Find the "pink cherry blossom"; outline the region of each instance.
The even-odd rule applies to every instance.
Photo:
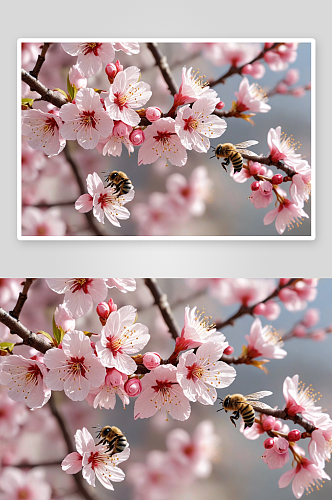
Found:
[[[304,279],[295,282],[292,286],[286,287],[279,291],[278,296],[283,303],[286,309],[290,311],[296,311],[305,309],[307,306],[307,301],[310,302],[316,299],[317,293],[317,289],[318,279]],[[287,281],[282,283],[287,283],[289,280]]]
[[[99,387],[103,382],[107,372],[96,357],[90,344],[90,340],[83,332],[75,330],[64,335],[62,343],[62,349],[54,348],[47,351],[44,358],[45,364],[50,371],[45,378],[46,385],[49,389],[59,391],[64,389],[66,396],[75,401],[83,401],[88,394],[91,387]]]
[[[135,126],[140,123],[140,117],[134,110],[142,107],[150,98],[152,93],[148,84],[140,80],[140,70],[135,66],[131,66],[120,72],[115,76],[114,81],[110,88],[108,97],[105,100],[105,105],[110,117],[115,120],[120,120],[128,125]]]
[[[135,420],[139,418],[148,418],[154,415],[163,407],[166,412],[166,415],[170,414],[174,419],[183,421],[189,418],[191,410],[189,402],[176,378],[177,369],[173,365],[167,364],[158,367],[143,377],[142,382],[142,391],[135,402],[134,413]]]
[[[182,82],[178,94],[175,94],[174,99],[174,106],[175,108],[181,105],[195,102],[196,100],[204,97],[213,100],[215,107],[220,100],[216,91],[209,88],[209,86],[204,83],[202,79],[198,73],[192,73],[192,66],[187,71],[186,67],[183,67],[182,72]]]
[[[140,46],[138,42],[115,42],[114,41],[113,46],[116,52],[121,50],[127,54],[128,55],[138,54],[140,51]]]
[[[51,396],[51,392],[46,386],[44,381],[47,371],[43,363],[32,359],[26,359],[20,355],[12,355],[4,360],[1,366],[0,377],[0,382],[8,387],[8,395],[12,400],[25,402],[29,408],[33,409],[42,407],[47,403]]]
[[[303,162],[297,165],[293,168],[297,173],[292,176],[292,182],[290,188],[290,194],[292,201],[299,205],[305,201],[308,201],[311,193],[311,169],[308,163],[304,160]]]
[[[225,279],[217,283],[213,291],[213,296],[223,304],[228,306],[239,302],[244,306],[249,307],[258,303],[267,298],[275,289],[275,281],[272,279],[260,279],[238,278],[233,279]]]
[[[327,461],[331,458],[332,444],[332,421],[329,415],[324,413],[319,418],[315,420],[315,427],[318,427],[311,434],[311,440],[308,447],[311,460],[320,467],[324,467],[325,461]]]
[[[298,413],[302,414],[304,418],[313,423],[322,416],[321,407],[315,407],[315,395],[311,386],[306,387],[299,384],[299,376],[294,374],[293,378],[287,377],[286,378],[283,385],[283,394],[286,401],[285,409],[289,415],[294,416]]]
[[[23,499],[28,500],[50,500],[52,496],[52,488],[45,480],[43,471],[39,468],[34,468],[27,472],[14,467],[7,467],[2,471],[1,478],[1,487],[2,492],[0,495],[1,500],[19,500]]]
[[[247,64],[242,70],[242,74],[247,74],[251,75],[254,79],[260,79],[264,76],[265,72],[266,71],[264,66],[258,61],[257,61],[252,64]]]
[[[24,209],[22,215],[22,236],[62,236],[66,234],[66,223],[61,218],[61,211],[57,208],[53,207],[46,210],[42,210],[32,206]]]
[[[164,157],[167,163],[168,159],[173,165],[182,166],[187,162],[187,155],[185,147],[181,143],[180,139],[176,133],[175,128],[175,121],[171,118],[161,118],[153,123],[145,129],[145,141],[139,149],[138,158],[138,165],[154,163],[158,158]]]
[[[64,148],[66,144],[66,141],[63,137],[61,131],[62,121],[60,117],[51,112],[44,112],[38,109],[31,109],[24,112],[22,119],[22,134],[27,136],[29,146],[33,149],[41,149],[49,157],[59,154]]]
[[[127,446],[122,452],[111,455],[107,452],[107,446],[101,444],[95,445],[93,438],[87,429],[83,428],[82,430],[77,430],[75,436],[75,440],[77,451],[77,455],[71,454],[66,457],[62,463],[62,469],[68,474],[73,474],[75,470],[79,471],[79,465],[80,463],[79,454],[82,458],[82,473],[83,477],[91,486],[95,487],[95,479],[97,478],[104,487],[109,490],[115,490],[111,482],[119,482],[125,479],[125,475],[118,465],[129,458],[130,450]]]
[[[106,64],[111,62],[114,58],[115,54],[113,46],[111,43],[93,43],[87,42],[85,43],[65,43],[61,44],[66,53],[74,56],[78,55],[77,64],[78,67],[86,78],[92,76],[100,70],[102,63]]]
[[[114,409],[116,402],[116,395],[118,395],[122,402],[124,408],[129,404],[130,400],[124,388],[124,383],[127,379],[127,375],[122,374],[115,369],[114,368],[106,369],[107,373],[104,383],[97,389],[93,389],[91,390],[87,399],[90,404],[95,408]]]
[[[303,204],[297,205],[284,197],[277,207],[266,214],[263,221],[265,225],[270,225],[275,219],[275,225],[277,230],[279,234],[283,234],[286,228],[290,229],[294,227],[294,223],[298,228],[301,223],[302,218],[308,218],[308,215],[304,212],[303,208]]]
[[[234,381],[236,374],[235,369],[222,361],[218,361],[222,355],[225,347],[223,344],[218,344],[214,342],[206,342],[199,347],[195,354],[193,349],[182,354],[179,359],[176,377],[178,382],[181,386],[186,397],[193,402],[198,401],[203,404],[214,404],[217,398],[217,393],[216,388],[223,388],[227,387]]]
[[[68,474],[75,474],[80,471],[81,471],[82,467],[82,456],[77,452],[72,452],[65,457],[61,464],[62,470]]]
[[[138,234],[152,236],[163,236],[169,234],[173,225],[178,221],[178,207],[175,206],[168,194],[157,192],[153,192],[148,198],[148,203],[136,203],[133,207],[132,212],[132,216],[138,226]]]
[[[119,137],[111,134],[106,137],[101,138],[96,148],[104,156],[108,155],[109,156],[121,156],[122,152],[122,146],[124,145],[127,149],[129,156],[134,150],[133,144],[130,139],[130,137],[124,136]]]
[[[212,421],[208,420],[204,420],[198,424],[191,437],[184,429],[174,429],[167,434],[166,441],[167,447],[174,461],[181,468],[185,469],[196,477],[201,478],[208,477],[212,471],[212,462],[215,461],[218,455],[218,447],[220,443],[220,437],[214,431],[214,427]]]
[[[47,160],[45,154],[40,150],[32,149],[28,144],[28,140],[27,136],[22,136],[21,158],[22,174],[22,180],[23,184],[27,182],[31,182],[36,180],[40,174],[42,170],[46,165]]]
[[[211,191],[212,185],[212,181],[208,176],[208,172],[205,166],[199,166],[194,169],[188,179],[181,174],[175,173],[169,176],[166,181],[166,188],[170,196],[170,200],[178,210],[180,215],[185,216],[185,212],[192,216],[199,216],[203,215],[206,209],[206,202],[208,201]]]
[[[263,456],[263,461],[267,464],[269,469],[273,469],[282,468],[289,460],[289,443],[285,438],[281,437],[275,437],[274,440],[273,447],[270,449],[266,449],[266,450]]]
[[[101,179],[95,171],[93,174],[89,174],[87,178],[87,186],[88,194],[81,195],[75,202],[75,208],[81,213],[86,213],[93,208],[93,213],[94,215],[100,223],[104,224],[105,220],[105,216],[114,226],[121,227],[118,219],[125,220],[130,217],[130,213],[123,205],[132,200],[136,194],[133,188],[128,193],[118,196],[114,187],[107,187],[105,188]]]
[[[113,367],[122,373],[129,375],[136,371],[137,366],[131,355],[136,353],[142,350],[150,339],[147,327],[140,323],[136,323],[137,310],[132,306],[125,306],[111,313],[101,331],[101,339],[96,345],[98,356],[102,364],[106,367]]]
[[[0,278],[0,299],[1,307],[7,307],[7,304],[17,299],[18,296],[21,291],[21,284],[23,280],[19,278]]]
[[[200,153],[205,153],[209,150],[210,146],[209,138],[216,138],[221,136],[225,131],[227,127],[226,121],[217,116],[212,114],[215,109],[215,101],[207,98],[201,98],[194,102],[192,106],[188,105],[179,109],[175,121],[175,130],[179,137],[183,146],[187,149],[193,149]]]
[[[65,333],[66,333],[75,329],[75,320],[72,316],[70,312],[68,310],[65,304],[61,304],[55,309],[54,318],[57,327],[60,328],[60,326]]]
[[[265,94],[259,86],[255,83],[249,85],[248,77],[244,77],[241,82],[239,87],[239,91],[234,93],[237,97],[236,106],[236,110],[241,113],[248,111],[265,113],[269,111],[272,107],[267,104],[267,98]]]
[[[305,489],[307,493],[311,492],[312,487],[317,485],[320,486],[320,482],[324,479],[330,480],[330,477],[326,474],[324,470],[305,458],[301,458],[301,462],[297,462],[296,467],[283,474],[280,478],[278,484],[280,488],[287,487],[293,479],[292,490],[294,495],[297,499],[301,498]]]
[[[78,65],[75,65],[70,68],[68,76],[71,85],[75,85],[75,86],[78,90],[82,88],[86,88],[87,86],[87,80],[84,76]]]
[[[99,94],[91,88],[83,88],[77,92],[75,99],[75,104],[71,103],[63,105],[60,110],[60,116],[64,122],[60,131],[64,138],[70,140],[77,140],[80,146],[86,149],[92,149],[96,147],[101,137],[106,137],[111,133],[113,126],[113,121],[103,108],[103,104],[101,103]]]
[[[179,351],[197,347],[206,342],[215,342],[222,346],[223,350],[228,346],[228,342],[225,341],[225,337],[221,332],[217,332],[214,324],[209,325],[209,317],[203,316],[204,310],[198,315],[197,306],[190,310],[188,305],[185,310],[184,326],[179,337],[176,340],[176,349]]]
[[[19,434],[21,426],[27,422],[28,416],[28,410],[25,404],[19,402],[15,402],[7,396],[7,392],[0,392],[0,435],[1,439],[10,439],[15,437]]]
[[[297,55],[297,49],[298,43],[294,43],[290,47],[289,44],[283,44],[279,46],[275,49],[267,51],[264,55],[264,59],[267,64],[272,71],[282,71],[288,68],[289,64],[296,61]]]
[[[215,43],[211,44],[206,52],[207,58],[211,60],[216,66],[230,65],[235,67],[239,67],[244,65],[252,60],[260,53],[261,49],[261,45],[258,43],[238,43],[230,42],[228,43]]]
[[[320,317],[320,313],[319,309],[315,308],[310,308],[305,311],[304,317],[302,321],[302,324],[307,328],[311,328],[315,326],[316,326],[319,321]]]
[[[255,307],[253,311],[254,315],[261,315],[265,317],[267,319],[273,321],[279,317],[281,310],[280,305],[275,302],[274,300],[271,300],[264,303],[261,303],[256,306]]]
[[[259,209],[260,208],[264,208],[268,206],[273,200],[273,195],[272,186],[271,182],[270,182],[266,180],[259,183],[259,188],[257,191],[253,191],[250,197],[250,201],[254,204],[255,208]]]
[[[293,169],[297,167],[301,168],[303,166],[303,160],[300,154],[296,153],[296,144],[294,144],[293,136],[286,137],[285,133],[281,133],[281,127],[279,126],[275,129],[271,128],[268,133],[267,140],[270,151],[270,156],[271,160],[276,162],[281,160],[289,167]]]
[[[85,315],[91,309],[94,302],[97,303],[104,300],[107,294],[106,278],[103,279],[99,278],[54,278],[46,280],[47,285],[55,292],[59,294],[65,294],[64,303],[74,319]]]
[[[133,278],[108,278],[106,282],[108,288],[112,288],[115,287],[120,291],[123,293],[132,292],[136,290],[136,280]]]
[[[284,345],[281,339],[273,329],[269,326],[262,327],[262,324],[259,318],[256,318],[252,324],[250,331],[250,335],[244,335],[248,342],[248,346],[246,348],[247,352],[247,356],[254,358],[256,357],[263,356],[272,359],[282,359],[288,354],[285,350],[281,348]]]

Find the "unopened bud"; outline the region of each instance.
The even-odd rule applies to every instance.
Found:
[[[132,131],[129,137],[129,139],[132,143],[134,146],[138,146],[142,144],[145,140],[145,136],[143,130],[139,129],[136,129]]]
[[[151,122],[158,120],[161,116],[162,113],[161,112],[160,108],[156,107],[150,107],[146,109],[145,115],[147,119]]]
[[[160,364],[161,358],[159,354],[155,352],[148,352],[143,355],[143,364],[147,369],[151,370],[159,366]]]
[[[227,346],[224,351],[223,354],[227,355],[231,355],[234,351],[234,348],[231,346]]]
[[[134,397],[141,393],[142,389],[142,385],[140,380],[138,378],[134,377],[135,378],[131,378],[125,383],[124,388],[125,392],[131,397]]]

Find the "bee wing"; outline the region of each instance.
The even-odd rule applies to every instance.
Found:
[[[248,400],[255,401],[269,395],[274,394],[270,391],[261,391],[259,392],[253,393],[249,395],[245,396],[244,397]]]
[[[241,143],[236,144],[233,146],[237,149],[245,149],[245,148],[253,145],[258,144],[258,141],[252,140],[248,140],[250,141],[245,141]]]
[[[272,409],[272,407],[264,403],[256,401],[250,401],[246,400],[254,407],[265,409]]]
[[[249,150],[243,149],[242,149],[238,152],[245,154],[249,156],[257,156],[257,153],[255,153]]]

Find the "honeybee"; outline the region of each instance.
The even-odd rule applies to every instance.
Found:
[[[245,149],[246,147],[257,144],[259,142],[254,140],[250,140],[237,144],[228,143],[220,144],[214,149],[215,157],[220,158],[226,158],[221,164],[227,173],[226,166],[231,162],[235,172],[241,172],[243,165],[243,159],[241,153],[246,154],[250,156],[256,156],[256,154],[251,151]]]
[[[106,187],[115,187],[115,193],[117,193],[117,197],[119,197],[128,193],[132,188],[133,190],[133,185],[131,181],[125,173],[121,171],[113,171],[109,173],[108,173],[106,177],[105,181],[108,181]]]
[[[120,429],[114,426],[105,426],[100,430],[99,430],[97,434],[97,438],[101,438],[97,444],[103,444],[108,446],[108,451],[111,455],[122,452],[128,445],[127,440]]]
[[[236,428],[235,420],[238,420],[241,414],[246,428],[252,426],[255,420],[255,413],[252,405],[259,408],[266,409],[272,409],[271,407],[263,403],[256,401],[261,398],[272,394],[272,391],[261,391],[245,396],[239,394],[227,395],[224,400],[220,400],[224,407],[216,411],[226,410],[225,412],[229,411],[233,411],[233,415],[229,417]]]

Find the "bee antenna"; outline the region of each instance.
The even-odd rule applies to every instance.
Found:
[[[213,155],[213,156],[209,158],[211,159],[215,157],[217,156]]]

